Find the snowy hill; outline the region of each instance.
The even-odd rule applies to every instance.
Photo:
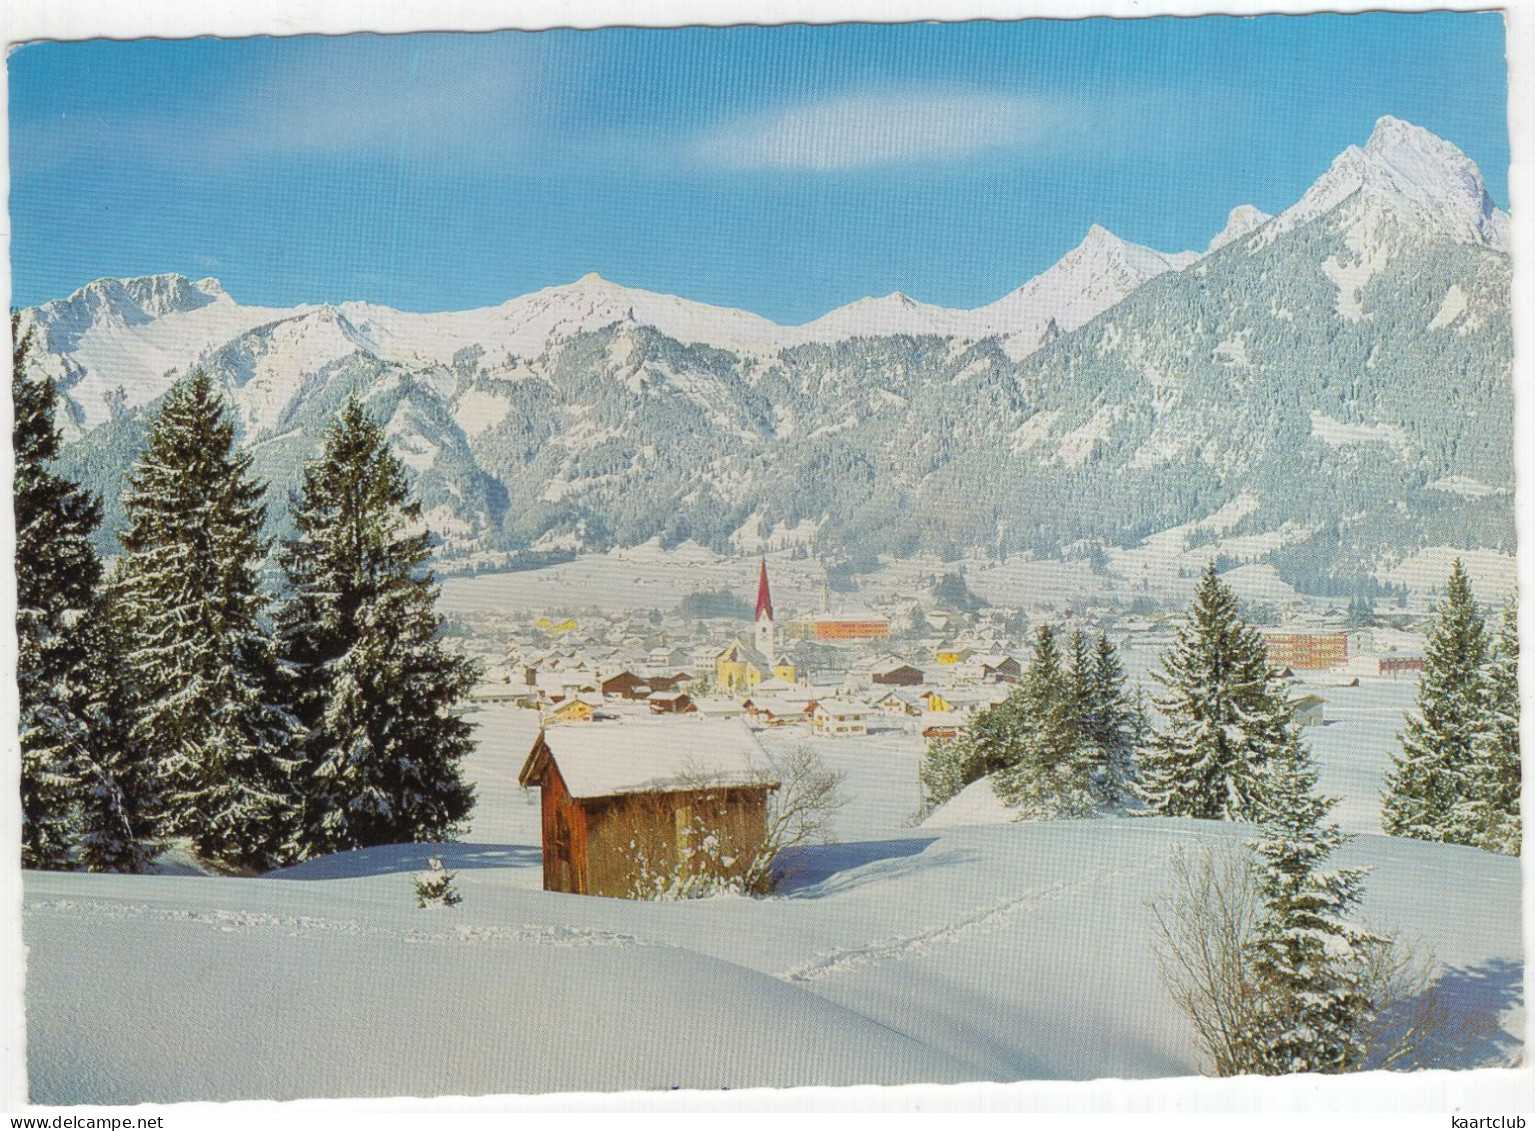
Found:
[[[417,911],[409,882],[425,847],[349,853],[350,871],[327,879],[226,879],[28,874],[23,928],[30,951],[28,1056],[32,1099],[45,1103],[120,1103],[224,1099],[690,1088],[1191,1075],[1199,1070],[1186,1023],[1169,1004],[1156,973],[1146,901],[1166,886],[1172,849],[1232,846],[1245,830],[1216,823],[1131,819],[926,831],[822,851],[814,877],[785,898],[654,904],[543,893],[537,887],[537,852],[523,845],[465,844],[445,849],[465,900],[454,910]],[[1519,861],[1474,850],[1363,836],[1346,849],[1346,862],[1372,865],[1364,917],[1433,947],[1447,967],[1451,1009],[1499,1019],[1464,1052],[1462,1065],[1506,1063],[1517,1054],[1522,1023]]]
[[[1364,145],[1344,152],[1295,205],[1274,217],[1239,205],[1205,254],[1153,252],[1094,227],[1078,247],[1025,286],[976,311],[947,310],[898,294],[855,302],[800,328],[589,277],[480,311],[415,315],[359,303],[276,311],[239,307],[210,280],[106,280],[23,314],[44,347],[33,367],[58,379],[72,423],[64,468],[107,497],[109,550],[119,491],[157,396],[193,364],[211,368],[231,399],[260,473],[282,492],[316,449],[328,415],[353,388],[363,395],[416,477],[445,567],[487,551],[696,543],[727,553],[742,529],[805,531],[821,554],[1056,553],[1083,542],[1128,547],[1163,530],[1191,529],[1242,499],[1244,511],[1230,531],[1287,584],[1307,592],[1358,592],[1429,548],[1513,552],[1508,217],[1490,204],[1476,168],[1450,143],[1388,117]]]
[[[28,1066],[33,1100],[50,1103],[445,1094],[1037,1079],[1153,1078],[1198,1072],[1190,1030],[1168,1001],[1156,971],[1147,901],[1167,888],[1172,851],[1233,850],[1252,833],[1250,825],[1144,818],[1012,824],[982,780],[915,829],[901,823],[917,804],[919,742],[906,735],[810,740],[846,779],[850,803],[835,819],[845,843],[801,851],[788,890],[775,898],[649,903],[542,892],[540,808],[525,797],[513,774],[537,730],[532,713],[501,705],[474,712],[478,744],[465,766],[478,795],[471,829],[460,844],[387,846],[323,857],[256,879],[25,873],[23,931],[28,951]],[[1445,1066],[1500,1065],[1519,1055],[1523,1029],[1520,861],[1511,857],[1366,833],[1346,845],[1343,862],[1371,866],[1361,920],[1433,950],[1445,968],[1449,1008],[1474,1034]],[[1337,816],[1351,829],[1379,828],[1379,782],[1407,696],[1399,684],[1380,680],[1365,688],[1331,691],[1338,721],[1315,735],[1323,789],[1343,797]],[[411,878],[435,852],[454,873],[464,902],[452,909],[417,910]],[[770,751],[808,741],[801,733],[764,733]]]

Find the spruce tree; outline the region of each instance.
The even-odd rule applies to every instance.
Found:
[[[1069,638],[1064,664],[1062,693],[1066,696],[1070,720],[1079,743],[1089,741],[1090,716],[1094,708],[1094,690],[1092,686],[1093,657],[1084,632],[1076,628]]]
[[[166,396],[129,479],[122,557],[114,581],[114,596],[127,636],[125,664],[136,702],[131,737],[154,762],[163,791],[165,830],[187,836],[202,855],[243,867],[264,868],[283,861],[292,813],[290,774],[297,731],[290,716],[272,701],[276,659],[272,640],[262,625],[258,571],[265,554],[263,485],[249,475],[251,456],[236,449],[234,428],[210,379],[201,370],[178,382]]]
[[[1051,627],[1042,625],[1037,631],[1030,664],[1017,693],[1016,755],[994,778],[994,788],[1001,801],[1020,810],[1020,819],[1045,819],[1082,816],[1091,810],[1091,754],[1084,751],[1078,700],[1069,669],[1063,662]],[[1085,662],[1086,649],[1073,646],[1072,663]]]
[[[973,748],[965,736],[950,738],[935,738],[928,743],[919,771],[922,803],[919,816],[923,818],[958,794],[975,778],[968,775],[974,761]]]
[[[1121,809],[1131,800],[1134,777],[1135,742],[1132,713],[1124,689],[1125,678],[1116,650],[1105,635],[1100,634],[1090,663],[1085,670],[1083,697],[1083,739],[1092,752],[1094,764],[1094,792],[1099,803],[1113,809]]]
[[[31,347],[31,333],[18,339],[18,320],[13,314],[13,442],[15,461],[13,504],[17,540],[15,562],[17,593],[16,625],[18,640],[17,674],[20,703],[22,863],[27,868],[63,869],[73,866],[73,803],[80,787],[80,752],[88,740],[88,730],[79,710],[86,653],[81,621],[89,614],[102,569],[90,539],[101,519],[100,501],[51,469],[61,444],[53,416],[55,391],[51,381],[34,381],[26,375],[26,357]]]
[[[1166,693],[1154,700],[1165,720],[1165,729],[1155,734],[1141,759],[1139,791],[1153,813],[1168,816],[1254,821],[1262,819],[1270,806],[1267,788],[1271,762],[1288,744],[1291,709],[1282,686],[1271,674],[1260,634],[1239,616],[1235,594],[1219,580],[1212,562],[1199,583],[1190,612],[1154,676]]]
[[[1400,754],[1394,755],[1383,795],[1383,830],[1389,834],[1435,841],[1467,838],[1459,810],[1475,795],[1478,777],[1476,765],[1486,723],[1486,674],[1489,646],[1485,623],[1460,560],[1455,559],[1442,602],[1438,604],[1426,648],[1416,712],[1408,716]]]
[[[389,451],[384,433],[354,396],[327,435],[323,454],[305,469],[302,491],[293,506],[294,536],[280,550],[289,592],[277,617],[285,659],[293,674],[293,709],[308,729],[303,773],[304,811],[298,848],[307,856],[378,844],[436,840],[454,836],[472,808],[473,790],[460,777],[460,763],[472,747],[469,725],[451,711],[474,684],[473,663],[448,651],[441,643],[435,581],[425,567],[429,543],[399,461]]]
[[[108,608],[101,586],[103,570],[91,539],[102,517],[99,500],[51,470],[61,444],[53,419],[55,393],[51,382],[31,380],[25,372],[31,334],[17,339],[17,320],[12,317],[15,480],[18,676],[21,709],[23,862],[27,867],[80,867],[94,871],[141,872],[153,858],[153,774],[127,735],[128,708]]]
[[[1451,840],[1510,855],[1519,855],[1522,837],[1520,806],[1522,771],[1519,740],[1518,631],[1517,598],[1505,605],[1499,632],[1491,647],[1483,685],[1483,723],[1476,740],[1470,778],[1470,798],[1460,807]]]
[[[86,664],[81,682],[84,691],[82,711],[90,741],[81,752],[77,803],[80,864],[89,871],[135,873],[145,871],[159,850],[154,815],[162,809],[155,767],[133,733],[134,692],[127,657],[129,646],[126,631],[109,586],[101,593],[84,628],[86,636]]]
[[[1334,1073],[1357,1068],[1363,1052],[1374,1007],[1365,980],[1369,948],[1385,942],[1350,923],[1347,916],[1361,900],[1364,868],[1325,869],[1326,861],[1347,837],[1325,817],[1337,800],[1316,793],[1316,773],[1308,751],[1292,733],[1269,759],[1269,813],[1259,838],[1249,843],[1258,863],[1258,889],[1264,907],[1256,928],[1250,961],[1255,994],[1255,1031],[1246,1043],[1252,1057],[1250,1071],[1271,1074],[1302,1072]]]

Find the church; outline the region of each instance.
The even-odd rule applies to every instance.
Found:
[[[788,658],[779,653],[765,555],[762,559],[754,620],[754,634],[751,644],[736,638],[720,652],[716,660],[715,683],[717,691],[735,693],[746,692],[766,680],[775,678],[792,683],[796,677],[795,668]]]

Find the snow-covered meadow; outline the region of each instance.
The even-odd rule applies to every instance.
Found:
[[[1200,1069],[1188,1026],[1168,1000],[1157,976],[1147,902],[1167,884],[1173,849],[1236,846],[1245,830],[1207,822],[1134,819],[990,824],[1006,813],[960,799],[920,828],[904,823],[916,806],[919,739],[891,732],[827,741],[775,731],[769,747],[809,740],[846,775],[850,804],[839,816],[840,844],[802,853],[790,889],[775,898],[644,903],[541,892],[537,810],[514,780],[533,733],[523,712],[499,706],[476,712],[482,742],[468,769],[480,792],[473,828],[458,845],[388,847],[333,856],[256,879],[28,873],[25,883],[30,1082],[33,1101],[55,1103],[501,1093],[1191,1075]],[[1464,1053],[1463,1064],[1503,1064],[1520,1054],[1523,1027],[1519,860],[1364,833],[1343,850],[1344,862],[1371,865],[1363,917],[1436,951],[1456,1010],[1492,1021]],[[1404,686],[1379,685],[1327,692],[1334,724],[1312,730],[1327,790],[1370,789],[1341,805],[1346,826],[1373,829],[1380,808],[1373,792]],[[435,850],[456,873],[463,902],[452,909],[417,910],[411,879]]]

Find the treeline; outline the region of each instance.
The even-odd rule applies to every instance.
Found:
[[[476,678],[471,663],[443,648],[420,510],[380,428],[354,397],[335,418],[289,507],[294,534],[277,548],[282,590],[273,600],[258,581],[271,545],[263,537],[265,494],[211,380],[200,371],[180,381],[165,398],[127,481],[121,555],[107,572],[92,543],[103,513],[100,500],[55,472],[54,388],[26,377],[26,339],[13,352],[23,867],[138,872],[148,867],[170,838],[186,838],[203,859],[246,871],[264,869],[347,848],[450,837],[469,814],[474,798],[458,767],[471,746],[468,724],[451,712]]]

